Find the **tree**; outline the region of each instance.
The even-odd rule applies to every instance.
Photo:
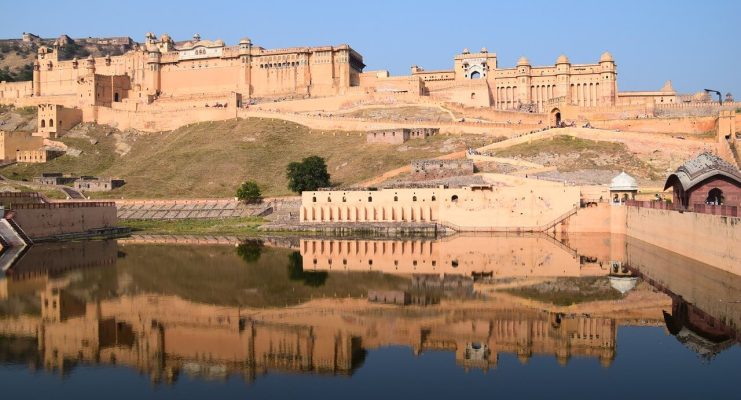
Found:
[[[304,191],[313,191],[323,187],[328,187],[330,184],[330,175],[327,171],[326,163],[324,159],[318,156],[311,156],[303,159],[301,162],[292,162],[287,166],[286,175],[289,181],[288,186],[293,192],[300,193]]]
[[[248,180],[243,183],[237,190],[237,198],[241,201],[248,203],[259,203],[262,198],[261,191],[257,183],[252,180]]]

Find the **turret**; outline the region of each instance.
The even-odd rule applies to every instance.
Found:
[[[34,61],[33,68],[33,81],[32,85],[33,85],[34,96],[41,96],[41,71],[40,73],[41,66],[38,59]]]
[[[531,98],[531,66],[529,60],[523,56],[519,58],[516,66],[517,86],[518,92],[516,95],[516,99],[523,103],[529,103],[535,101],[535,99]]]
[[[616,101],[617,93],[616,65],[613,56],[607,51],[601,55],[599,63],[601,70],[600,94],[599,94],[601,103],[605,105],[614,105]]]
[[[157,47],[152,47],[147,53],[147,83],[146,92],[151,95],[158,95],[160,90],[160,69],[161,53]]]
[[[555,64],[556,68],[557,81],[556,88],[555,97],[566,97],[566,102],[570,104],[571,100],[570,81],[570,69],[571,65],[567,55],[561,54],[557,59]]]
[[[94,74],[95,72],[95,59],[91,56],[93,55],[89,55],[86,60],[85,63],[86,70],[87,74]]]
[[[251,52],[252,44],[250,38],[242,38],[239,43],[239,51],[241,62],[240,85],[242,88],[242,93],[248,98],[251,94]]]

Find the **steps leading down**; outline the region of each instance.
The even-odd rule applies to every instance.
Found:
[[[2,246],[2,250],[0,250],[0,269],[4,272],[8,270],[18,258],[20,256],[25,252],[29,244],[24,238],[13,226],[6,218],[0,218],[0,243]]]

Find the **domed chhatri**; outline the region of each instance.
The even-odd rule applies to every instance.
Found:
[[[618,291],[622,294],[624,294],[631,290],[636,286],[638,278],[633,276],[610,276],[608,277],[611,287]]]
[[[529,66],[530,64],[528,59],[524,56],[520,57],[517,63],[517,66]]]
[[[570,62],[568,58],[565,54],[562,54],[557,58],[556,63],[557,64],[569,64]]]
[[[611,180],[610,189],[612,191],[638,191],[638,184],[635,178],[631,176],[623,171]]]
[[[607,51],[603,53],[600,58],[600,62],[614,62],[614,58],[613,57],[609,51]]]
[[[634,200],[638,190],[638,184],[635,178],[634,178],[623,171],[612,179],[610,186],[610,191],[613,204],[622,204],[628,200]]]

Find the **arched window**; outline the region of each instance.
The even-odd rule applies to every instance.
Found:
[[[312,201],[315,202],[317,201],[315,196],[314,198],[313,196]]]
[[[49,127],[53,127],[54,125],[53,119],[49,119]]]
[[[475,71],[470,74],[470,79],[480,79],[481,77],[481,76],[480,72],[476,71]]]
[[[118,102],[120,101],[119,97],[119,93],[117,92],[115,93],[114,94],[114,102]]]
[[[724,202],[724,198],[722,190],[718,188],[714,188],[709,191],[706,201],[706,204],[715,205],[722,205]]]
[[[327,202],[331,202],[331,197],[328,197],[327,200]]]
[[[457,195],[453,195],[451,198],[452,203],[453,202],[457,202],[458,201],[458,197]]]
[[[41,122],[41,128],[45,128],[45,120],[42,119]]]
[[[394,196],[394,201],[397,202],[398,200],[398,196]]]
[[[436,196],[433,195],[431,199],[431,201],[436,201]]]
[[[417,196],[413,196],[412,200],[415,202],[417,201]]]
[[[368,198],[368,202],[372,202],[372,198],[370,195]]]

